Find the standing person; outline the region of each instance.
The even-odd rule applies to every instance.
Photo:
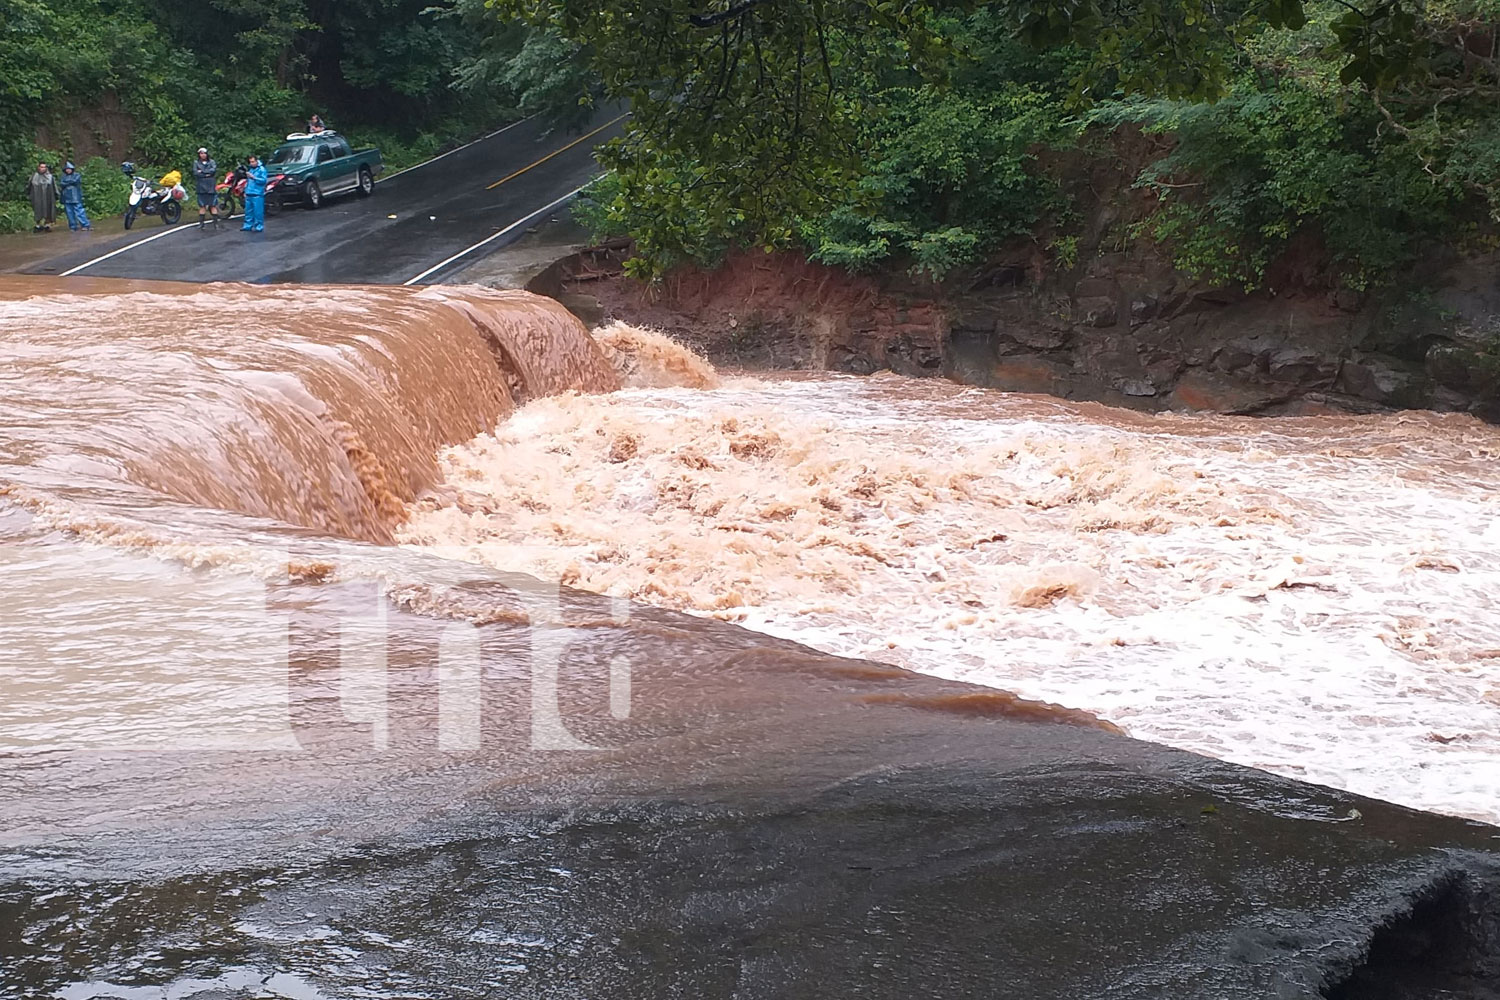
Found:
[[[192,165],[199,219],[198,224],[200,231],[205,228],[205,213],[211,214],[215,231],[220,227],[217,206],[217,163],[209,156],[206,147],[199,147],[194,161]]]
[[[70,160],[65,163],[59,182],[62,201],[70,230],[91,231],[91,225],[84,203],[81,174]]]
[[[268,177],[268,172],[253,153],[248,159],[249,166],[245,194],[245,207],[243,219],[242,231],[262,232],[264,228],[264,212],[265,194]]]
[[[57,200],[56,179],[45,162],[41,162],[31,177],[28,189],[35,219],[34,233],[50,232],[55,220],[55,208]]]

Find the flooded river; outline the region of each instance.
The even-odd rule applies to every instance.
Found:
[[[999,977],[1023,996],[1319,996],[1368,956],[1375,929],[1415,893],[1459,906],[1492,871],[1500,798],[1499,432],[1465,417],[1413,414],[1271,420],[1149,415],[894,377],[723,374],[654,336],[616,327],[593,339],[555,303],[487,290],[185,286],[20,278],[0,286],[0,996],[95,998],[960,995]]]
[[[1286,419],[1155,416],[891,376],[741,377],[712,386],[541,399],[474,442],[444,452],[444,495],[425,502],[399,535],[407,544],[634,600],[718,617],[836,653],[873,659],[1089,710],[1146,739],[1427,809],[1500,821],[1500,431],[1465,416],[1424,414]]]

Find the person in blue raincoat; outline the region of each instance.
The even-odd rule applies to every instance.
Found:
[[[70,230],[91,230],[91,224],[84,205],[81,174],[70,160],[65,163],[63,172],[59,179],[60,194]]]
[[[265,195],[268,178],[267,170],[255,154],[248,157],[248,175],[245,190],[245,204],[242,231],[262,232],[264,228],[264,217]]]

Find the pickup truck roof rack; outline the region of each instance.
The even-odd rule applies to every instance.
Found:
[[[326,129],[321,132],[315,133],[308,133],[300,132],[288,134],[285,138],[290,141],[296,140],[315,139],[325,137],[337,136],[338,134],[334,129]]]

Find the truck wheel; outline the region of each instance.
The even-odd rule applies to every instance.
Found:
[[[322,196],[320,188],[316,180],[310,180],[306,184],[303,194],[303,199],[306,206],[310,209],[316,209],[320,207],[322,203]]]
[[[359,171],[357,191],[361,197],[368,197],[373,194],[374,186],[373,176],[369,168],[362,166]]]

